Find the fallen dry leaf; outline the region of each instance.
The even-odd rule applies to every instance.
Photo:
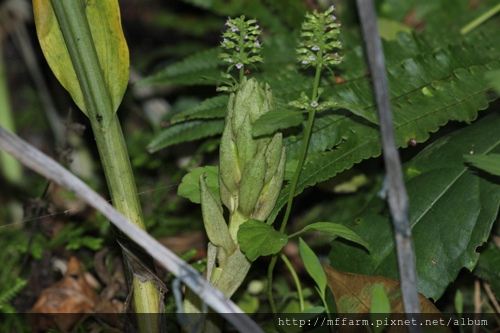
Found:
[[[335,297],[338,312],[344,314],[356,314],[356,316],[349,316],[350,319],[369,319],[373,291],[377,286],[382,285],[387,296],[391,307],[391,315],[390,319],[406,319],[401,315],[394,315],[404,313],[399,281],[379,276],[371,276],[348,273],[336,270],[328,266],[323,264],[323,268],[327,276],[327,283]],[[421,312],[427,314],[432,314],[433,319],[444,318],[432,302],[423,295],[419,293]],[[340,326],[340,332],[360,332],[360,326]],[[407,332],[407,326],[390,326],[386,332]],[[446,327],[434,326],[432,331],[439,332],[446,332],[450,331]]]
[[[94,290],[90,287],[84,277],[85,273],[80,263],[77,258],[71,257],[68,264],[65,276],[59,281],[55,283],[50,287],[42,291],[38,300],[33,307],[31,311],[32,320],[34,329],[44,331],[51,328],[60,330],[66,332],[72,328],[84,314],[93,312],[94,305],[98,297]]]

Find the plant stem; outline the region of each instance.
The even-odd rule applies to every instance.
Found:
[[[491,17],[496,14],[500,11],[500,4],[499,4],[494,7],[475,19],[460,30],[460,34],[464,35],[476,28],[487,20]]]
[[[293,267],[287,257],[283,254],[280,255],[282,259],[285,263],[289,270],[292,275],[293,278],[296,285],[299,301],[299,308],[302,313],[305,309],[304,303],[304,299],[301,286],[300,281]]]
[[[123,134],[118,119],[113,108],[91,35],[89,24],[84,11],[84,4],[80,1],[71,1],[51,0],[52,5],[73,64],[84,98],[89,117],[97,144],[111,197],[117,210],[140,228],[145,229],[142,212]],[[158,290],[151,281],[141,282],[138,277],[140,272],[133,272],[134,300],[134,308],[136,313],[159,313],[159,301]],[[159,332],[159,321],[143,316],[137,316],[138,332]]]
[[[12,132],[15,132],[14,118],[12,112],[9,95],[7,81],[7,76],[4,63],[2,45],[0,40],[0,124],[6,129]],[[22,182],[22,166],[18,161],[8,154],[2,151],[0,153],[0,169],[6,181],[15,185],[20,185]],[[2,31],[0,26],[0,36]]]
[[[316,110],[316,109],[310,106],[308,119],[304,135],[304,139],[298,164],[291,182],[290,187],[288,200],[284,218],[280,228],[280,232],[284,233],[290,214],[296,187],[306,158],[309,141],[312,131]],[[268,292],[271,309],[276,314],[276,309],[273,298],[272,289],[273,272],[276,262],[277,254],[273,254],[268,271]],[[316,68],[312,97],[311,101],[315,101],[318,97],[318,91],[321,74],[321,63]],[[322,59],[322,55],[319,51],[319,58]]]

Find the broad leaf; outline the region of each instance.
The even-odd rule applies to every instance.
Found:
[[[155,152],[159,150],[182,142],[191,141],[214,135],[222,132],[224,124],[224,120],[212,120],[208,121],[195,121],[172,125],[168,127],[153,139],[146,149],[151,153]]]
[[[305,267],[308,273],[315,282],[323,298],[324,297],[326,288],[327,280],[325,273],[322,268],[321,264],[318,258],[311,248],[299,237],[299,252]]]
[[[498,299],[500,299],[500,249],[494,242],[490,242],[481,254],[479,258],[478,263],[473,273],[485,280],[490,284],[491,288]]]
[[[204,167],[199,167],[193,170],[189,173],[185,175],[182,179],[181,183],[178,188],[178,195],[185,198],[189,199],[191,202],[199,204],[201,202],[200,195],[200,176],[205,173],[205,178],[206,184],[210,190],[214,195],[220,204],[220,197],[218,181],[218,167],[214,166],[206,166]]]
[[[475,124],[440,139],[425,149],[410,162],[404,165],[405,180],[410,202],[410,219],[416,253],[418,279],[420,292],[436,301],[462,268],[473,269],[479,256],[475,249],[486,241],[498,212],[500,201],[500,187],[498,183],[493,183],[467,167],[463,160],[463,154],[473,149],[475,153],[482,154],[500,152],[500,115],[492,114]],[[332,243],[331,262],[339,269],[359,274],[380,275],[395,279],[399,277],[391,222],[386,210],[386,203],[377,197],[368,207],[365,212],[344,223],[347,227],[354,231],[370,244],[372,250],[369,256],[364,250],[336,242]]]
[[[269,112],[264,114],[255,121],[252,128],[253,136],[260,136],[273,134],[277,131],[300,125],[305,117],[301,112],[292,110],[281,109]]]
[[[370,250],[369,244],[363,240],[360,236],[348,228],[340,224],[329,222],[317,222],[308,225],[304,227],[303,231],[311,230],[315,230],[325,235],[332,237],[340,237],[363,246],[367,249]]]
[[[500,154],[496,154],[484,155],[472,154],[474,155],[468,154],[470,155],[464,155],[465,160],[473,165],[473,166],[483,170],[496,176],[500,176]]]
[[[129,72],[129,51],[122,31],[119,6],[117,0],[102,1],[94,0],[85,0],[85,12],[90,28],[95,47],[113,109],[116,113],[128,84]],[[52,71],[63,86],[70,94],[77,105],[84,113],[88,115],[82,92],[73,65],[50,0],[34,0],[33,3],[37,32],[42,50]]]
[[[277,231],[269,225],[261,221],[255,220],[250,220],[240,225],[237,236],[239,245],[241,250],[251,262],[261,256],[271,255],[279,252],[286,244],[288,240],[288,236],[278,231]]]

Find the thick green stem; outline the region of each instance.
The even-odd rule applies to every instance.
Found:
[[[120,125],[112,105],[92,37],[84,9],[84,2],[71,0],[51,0],[52,5],[78,78],[101,158],[113,204],[124,216],[141,228],[145,230],[145,225],[129,158]],[[151,281],[141,282],[134,273],[133,277],[134,295],[133,294],[135,313],[159,313],[159,301],[158,290]],[[143,316],[138,316],[138,332],[159,332],[158,320],[152,320]]]
[[[9,131],[15,132],[14,119],[11,108],[7,81],[7,77],[4,64],[2,46],[2,42],[0,39],[0,124]],[[20,163],[15,159],[4,151],[0,151],[0,169],[5,179],[12,184],[19,185],[22,183],[22,168]],[[0,26],[0,37],[2,31]]]

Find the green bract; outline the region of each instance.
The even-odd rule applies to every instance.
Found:
[[[247,219],[257,219],[263,221],[268,217],[274,205],[283,180],[285,161],[285,148],[282,141],[282,136],[279,132],[272,137],[256,138],[252,137],[252,125],[261,115],[270,111],[273,107],[273,97],[269,85],[262,89],[255,79],[244,79],[238,91],[230,97],[225,127],[221,140],[219,181],[221,190],[221,197],[222,201],[232,214],[238,212]]]

